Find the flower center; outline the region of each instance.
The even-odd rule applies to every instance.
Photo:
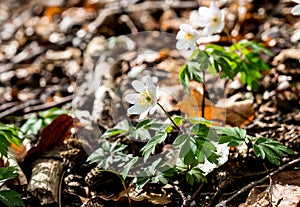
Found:
[[[184,36],[185,39],[191,41],[194,39],[194,35],[190,33],[186,32]]]
[[[219,20],[216,16],[214,19],[213,17],[213,22],[217,23]]]
[[[152,96],[153,96],[150,90],[149,89],[145,89],[147,90],[142,90],[144,91],[140,92],[140,96],[139,96],[138,100],[140,104],[140,105],[148,107],[149,106],[153,103],[153,99]]]

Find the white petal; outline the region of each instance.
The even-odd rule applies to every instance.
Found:
[[[211,24],[212,20],[211,18],[203,17],[202,17],[198,19],[197,23],[200,27],[204,27],[210,24]]]
[[[220,22],[220,25],[219,23],[215,29],[215,32],[218,33],[222,32],[223,28],[224,30],[225,23],[224,22]]]
[[[185,32],[184,32],[180,30],[179,30],[176,36],[176,39],[179,40],[180,39],[184,39]]]
[[[219,9],[214,1],[212,1],[210,7],[211,13],[215,16],[219,16],[220,14],[220,9]]]
[[[214,32],[214,30],[210,27],[205,27],[203,31],[203,34],[207,36],[211,36]]]
[[[144,83],[140,81],[136,80],[135,80],[131,83],[133,87],[137,92],[139,92],[145,89],[146,87]]]
[[[133,94],[128,94],[125,96],[125,100],[129,103],[134,104],[138,103],[138,100],[140,96],[140,94],[136,93],[131,93]]]
[[[294,15],[300,15],[300,5],[296,5],[296,6],[292,8],[291,13]]]
[[[185,32],[189,33],[194,30],[191,25],[187,24],[182,24],[178,27],[181,28],[179,29]]]
[[[149,110],[146,110],[146,111],[140,114],[139,120],[143,120],[148,114]]]
[[[151,77],[149,76],[147,76],[146,79],[146,88],[147,86],[150,90],[150,88],[155,88],[155,86],[153,82]]]
[[[153,114],[156,110],[157,108],[155,104],[151,109],[150,108],[149,114]]]
[[[156,87],[149,88],[150,91],[152,96],[152,105],[156,105],[157,101],[157,93],[156,95],[157,91]]]
[[[140,114],[148,110],[148,109],[140,105],[137,104],[127,109],[127,113],[130,114]]]
[[[211,14],[211,10],[207,7],[200,7],[198,10],[199,15],[203,16],[204,17],[210,16]]]
[[[178,42],[177,40],[176,47],[178,50],[188,50],[189,47],[186,41],[184,40],[179,40]]]

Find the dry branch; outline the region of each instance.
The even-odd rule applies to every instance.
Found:
[[[227,206],[225,205],[234,199],[241,194],[244,193],[255,186],[259,184],[263,183],[269,179],[276,174],[287,168],[292,166],[300,162],[300,158],[295,159],[281,166],[276,170],[270,173],[270,174],[259,180],[254,182],[252,182],[242,188],[233,195],[227,199],[217,204],[216,207],[220,207]]]

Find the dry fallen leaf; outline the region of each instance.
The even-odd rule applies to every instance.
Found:
[[[202,117],[202,104],[203,96],[197,89],[193,88],[192,88],[189,95],[184,96],[183,100],[178,103],[178,105],[181,111],[186,114],[190,117]],[[205,105],[204,116],[206,119],[218,121],[223,122],[226,118],[226,110],[223,108],[215,107],[210,100],[206,99],[205,100]]]
[[[226,124],[228,124],[232,126],[240,126],[245,125],[254,120],[254,114],[253,101],[251,100],[242,100],[244,101],[239,101],[234,103],[230,105],[226,105]]]
[[[32,158],[33,156],[37,156],[37,157],[48,149],[59,145],[71,134],[70,130],[73,125],[73,119],[72,117],[68,115],[62,114],[57,117],[52,123],[45,127],[41,133],[40,139],[36,146],[33,147],[28,151],[27,156]]]
[[[251,191],[245,203],[244,203],[238,206],[241,207],[267,207],[271,206],[284,207],[297,207],[299,202],[300,202],[300,187],[298,186],[292,185],[288,185],[274,184],[276,185],[269,186],[267,185],[254,187]]]
[[[205,104],[204,117],[207,119],[217,121],[228,124],[234,126],[241,126],[246,124],[253,120],[254,116],[253,101],[251,100],[235,101],[230,100],[228,105],[226,102],[225,108],[216,107],[209,99],[205,99]],[[194,88],[190,91],[190,95],[184,97],[183,100],[178,103],[178,105],[181,111],[186,114],[190,117],[202,117],[202,104],[203,96],[200,91]]]

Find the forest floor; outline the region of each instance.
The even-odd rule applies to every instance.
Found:
[[[198,9],[199,5],[209,6],[210,0],[186,1],[84,0],[57,0],[7,1],[1,0],[0,8],[0,122],[7,124],[14,124],[27,130],[30,137],[23,145],[23,149],[15,148],[16,158],[20,167],[19,177],[5,186],[21,193],[26,206],[150,206],[182,206],[183,200],[187,199],[190,206],[215,206],[222,201],[228,201],[225,206],[300,206],[300,164],[299,160],[300,138],[300,63],[300,16],[293,16],[290,12],[295,3],[288,0],[256,0],[252,1],[232,0],[217,1],[219,6],[227,11],[226,26],[233,36],[231,41],[236,42],[244,39],[257,41],[272,51],[274,56],[261,56],[271,68],[263,72],[256,92],[241,84],[239,77],[232,80],[222,80],[222,92],[231,105],[224,109],[227,115],[223,120],[228,125],[242,127],[251,135],[271,138],[278,141],[296,152],[296,154],[285,157],[279,167],[249,155],[238,152],[238,148],[231,148],[227,162],[207,175],[207,183],[190,185],[178,178],[172,185],[148,184],[138,191],[133,188],[131,175],[124,184],[118,175],[109,171],[100,171],[96,164],[90,164],[86,162],[87,157],[100,146],[101,142],[97,138],[106,130],[126,115],[120,111],[118,97],[122,96],[119,91],[130,86],[129,81],[138,73],[143,70],[158,77],[160,87],[172,95],[159,99],[170,114],[178,114],[180,110],[190,116],[201,114],[201,90],[195,87],[192,93],[194,97],[182,97],[181,88],[176,76],[186,57],[175,49],[175,36],[181,23],[187,22],[190,12]],[[225,33],[221,33],[220,38],[213,43],[228,47],[229,41]],[[217,108],[208,105],[206,114],[213,114],[209,118],[221,116]],[[130,143],[135,150],[141,147],[141,143],[129,142],[127,137],[115,137],[123,143]],[[68,115],[57,116],[65,110],[74,112]],[[116,42],[126,45],[126,47],[114,48]],[[131,191],[129,203],[126,190]],[[49,119],[59,116],[50,124]],[[41,112],[52,109],[47,115]],[[90,111],[88,115],[77,112]]]

